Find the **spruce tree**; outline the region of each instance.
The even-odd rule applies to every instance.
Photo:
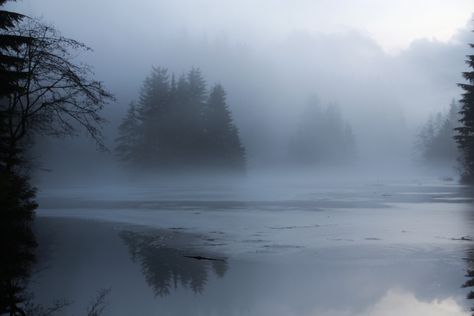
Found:
[[[455,139],[461,152],[460,160],[462,165],[462,181],[470,183],[474,183],[474,55],[471,54],[467,56],[466,64],[467,63],[471,71],[463,72],[463,77],[466,79],[467,83],[462,83],[458,84],[464,91],[460,100],[461,106],[460,114],[461,116],[460,120],[461,126],[455,129],[457,133]],[[469,44],[471,48],[474,48],[474,44]]]
[[[17,93],[22,91],[22,87],[18,84],[18,80],[25,78],[28,73],[20,70],[25,60],[16,54],[24,45],[31,43],[32,38],[27,36],[12,35],[10,31],[14,29],[17,25],[25,16],[21,14],[0,9],[0,103],[0,168],[10,168],[20,162],[18,148],[13,148],[7,122],[10,115],[8,104],[12,94]],[[0,6],[2,6],[9,0],[0,0]]]
[[[138,106],[138,113],[141,124],[141,131],[142,139],[137,145],[137,158],[145,167],[156,167],[159,163],[158,158],[162,157],[161,152],[163,149],[161,145],[163,138],[162,132],[168,111],[170,96],[170,88],[169,77],[167,69],[158,67],[160,68],[154,68],[149,76],[145,81],[142,89]]]
[[[226,95],[225,91],[221,85],[215,85],[211,91],[207,103],[205,114],[206,140],[206,150],[209,163],[214,164],[214,167],[239,171],[245,169],[245,151],[242,145],[239,137],[238,130],[233,121],[230,111],[226,102]]]
[[[189,97],[189,84],[184,74],[179,77],[179,78],[176,84],[175,92],[172,97],[173,103],[173,107],[168,118],[169,129],[170,133],[167,140],[171,144],[172,152],[169,159],[171,165],[176,165],[185,164],[186,161],[189,160],[187,151],[189,135],[186,130],[189,129],[189,121],[187,112],[189,107],[190,98]]]
[[[173,74],[170,81],[167,70],[163,68],[155,68],[145,81],[136,107],[131,107],[119,128],[119,136],[117,140],[117,154],[119,159],[133,166],[164,172],[184,172],[207,168],[231,169],[240,171],[245,168],[245,152],[240,140],[237,129],[232,120],[231,114],[226,103],[226,97],[224,89],[219,85],[213,88],[211,93],[207,94],[206,83],[199,69],[193,68],[185,75],[180,76],[177,81]]]
[[[206,83],[199,68],[192,68],[187,75],[188,88],[186,93],[187,101],[185,110],[181,113],[184,115],[185,123],[185,128],[180,132],[184,132],[183,136],[185,152],[183,156],[189,166],[202,165],[206,163],[206,150],[204,145],[205,141],[205,124],[204,111],[206,99],[206,94],[207,90]]]
[[[9,95],[14,92],[17,92],[20,88],[16,83],[18,80],[27,76],[27,72],[17,71],[21,68],[20,66],[24,61],[24,59],[14,55],[14,52],[18,52],[22,46],[31,43],[32,37],[9,34],[9,31],[15,28],[20,21],[26,17],[21,14],[4,10],[0,10],[0,29],[2,32],[0,35],[0,97],[4,97]],[[0,0],[0,6],[3,6],[8,0]]]
[[[117,144],[115,151],[119,159],[120,160],[125,163],[132,162],[135,158],[135,152],[137,145],[140,141],[140,124],[137,111],[136,105],[132,102],[130,105],[125,118],[124,118],[119,126],[119,135],[116,140]]]

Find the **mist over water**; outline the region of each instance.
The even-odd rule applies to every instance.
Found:
[[[471,50],[474,5],[469,1],[394,1],[360,0],[348,2],[318,1],[183,0],[179,1],[93,1],[25,0],[6,3],[6,8],[54,25],[63,35],[85,43],[93,49],[71,57],[73,63],[90,65],[94,75],[113,96],[99,113],[105,120],[94,135],[79,120],[69,123],[74,133],[52,137],[42,130],[29,137],[24,155],[35,191],[28,184],[28,178],[19,178],[17,193],[28,192],[28,222],[19,238],[0,245],[25,251],[25,258],[13,257],[0,268],[25,267],[20,276],[22,305],[35,303],[28,315],[40,315],[43,308],[65,299],[58,315],[83,315],[95,301],[103,315],[199,315],[384,316],[399,315],[470,316],[473,269],[473,188],[460,183],[460,152],[454,139],[460,116],[464,60]],[[15,200],[0,196],[21,210],[21,195]],[[31,243],[24,249],[21,237]],[[103,135],[103,144],[94,137]]]

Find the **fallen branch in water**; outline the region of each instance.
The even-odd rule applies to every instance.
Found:
[[[474,241],[472,237],[470,236],[463,236],[460,238],[451,238],[451,240],[460,241]]]
[[[225,262],[227,260],[219,258],[214,258],[199,256],[194,256],[184,255],[184,257],[192,259],[200,260],[217,261]]]

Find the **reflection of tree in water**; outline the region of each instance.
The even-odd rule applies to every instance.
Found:
[[[28,290],[31,273],[36,260],[36,250],[37,244],[32,228],[34,212],[37,206],[35,200],[35,191],[30,186],[26,177],[20,176],[7,171],[0,171],[0,315],[19,316],[49,316],[62,313],[63,308],[70,304],[66,300],[58,300],[49,307],[34,303],[32,294]],[[105,299],[109,290],[100,290],[87,310],[87,316],[99,316],[106,305]]]
[[[467,273],[466,277],[468,277],[468,279],[463,285],[463,287],[470,288],[474,287],[474,249],[470,249],[467,253],[467,255],[468,255],[466,259],[468,268],[467,269]],[[471,300],[474,299],[474,291],[471,290],[466,297]],[[474,311],[474,308],[471,308],[471,311]]]
[[[25,177],[18,176],[3,170],[0,174],[0,255],[0,315],[26,315],[29,296],[26,291],[32,266],[35,261],[35,253],[36,243],[34,235],[31,228],[33,217],[33,212],[37,205],[34,200],[35,192],[29,185]]]
[[[190,254],[179,249],[169,247],[162,245],[158,236],[127,231],[121,233],[121,237],[128,247],[133,260],[140,263],[147,282],[153,289],[155,295],[163,296],[169,294],[172,288],[176,289],[180,285],[186,288],[190,288],[196,293],[202,293],[208,281],[208,274],[212,271],[219,277],[223,277],[228,268],[226,260],[198,260],[191,258],[185,256]]]
[[[463,285],[464,288],[474,288],[474,248],[471,247],[470,249],[466,251],[466,257],[465,259],[467,263],[467,272],[466,276],[468,279]],[[465,193],[466,196],[470,197],[474,197],[474,189],[472,188],[468,188]],[[474,292],[472,289],[467,295],[467,299],[472,300],[474,300]],[[470,211],[468,215],[469,216],[469,220],[472,221],[473,214]],[[471,209],[473,209],[474,211],[474,203],[471,203]],[[470,311],[474,312],[474,308],[473,306]],[[474,313],[472,315],[474,316]]]

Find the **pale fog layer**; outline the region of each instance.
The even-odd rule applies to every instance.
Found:
[[[252,1],[159,1],[141,0],[136,3],[88,0],[79,2],[52,0],[41,2],[23,0],[10,3],[9,7],[32,16],[42,16],[45,22],[54,24],[64,35],[84,42],[95,50],[77,57],[94,66],[96,76],[118,99],[104,108],[103,113],[109,123],[104,128],[106,145],[113,150],[118,126],[126,113],[129,103],[139,97],[141,86],[154,65],[165,67],[178,76],[193,67],[199,67],[209,84],[221,83],[227,92],[228,103],[246,150],[249,167],[262,168],[284,162],[288,151],[288,144],[298,127],[309,97],[318,95],[322,106],[337,104],[354,133],[358,157],[366,172],[375,164],[382,168],[405,167],[411,162],[418,133],[431,114],[445,111],[453,99],[459,99],[462,91],[456,84],[463,81],[462,72],[466,70],[465,57],[469,52],[468,43],[473,42],[470,13],[474,10],[472,2],[465,0],[454,2],[432,1],[428,7],[425,1],[388,1],[362,0],[341,5],[328,1],[259,1],[258,6]],[[55,175],[92,173],[112,167],[113,157],[97,154],[93,145],[85,141],[56,141],[50,139],[42,142],[37,153],[40,167],[55,170]],[[394,45],[397,51],[388,53]],[[47,180],[50,175],[40,175]]]
[[[250,185],[243,180],[230,182],[209,181],[125,186],[111,185],[105,186],[43,189],[39,194],[40,208],[38,212],[37,229],[40,246],[38,268],[32,283],[36,299],[44,305],[62,297],[75,301],[65,310],[75,314],[81,314],[100,288],[111,288],[104,315],[314,315],[331,316],[360,315],[438,315],[442,316],[469,315],[470,302],[465,298],[469,290],[460,287],[466,282],[467,258],[472,258],[473,202],[468,189],[451,181],[406,178],[397,180],[333,181],[291,184],[275,180],[252,180]]]
[[[38,302],[46,305],[63,298],[74,302],[62,314],[82,315],[98,289],[111,288],[104,315],[316,315],[328,316],[363,315],[469,315],[468,290],[460,287],[465,282],[473,236],[472,201],[467,189],[454,183],[458,176],[454,162],[430,171],[414,159],[418,134],[432,113],[445,112],[453,99],[458,100],[462,92],[458,87],[473,38],[470,16],[474,8],[472,1],[388,1],[364,0],[339,2],[323,0],[305,1],[193,1],[98,1],[24,0],[9,3],[8,8],[32,16],[42,16],[45,22],[54,24],[62,34],[88,44],[95,50],[76,58],[92,65],[96,76],[117,98],[101,112],[108,122],[103,128],[105,144],[112,152],[98,152],[87,138],[38,139],[33,153],[39,206],[36,224],[40,255],[31,287]],[[218,82],[226,89],[228,105],[246,151],[247,176],[237,179],[211,179],[207,177],[158,179],[153,175],[128,174],[113,155],[118,127],[131,101],[139,99],[140,88],[154,66],[164,66],[177,75],[199,66],[209,87]],[[353,132],[356,154],[347,166],[322,166],[296,171],[288,163],[289,145],[300,126],[310,99],[316,95],[322,108],[334,103]],[[423,174],[446,180],[424,179]]]

